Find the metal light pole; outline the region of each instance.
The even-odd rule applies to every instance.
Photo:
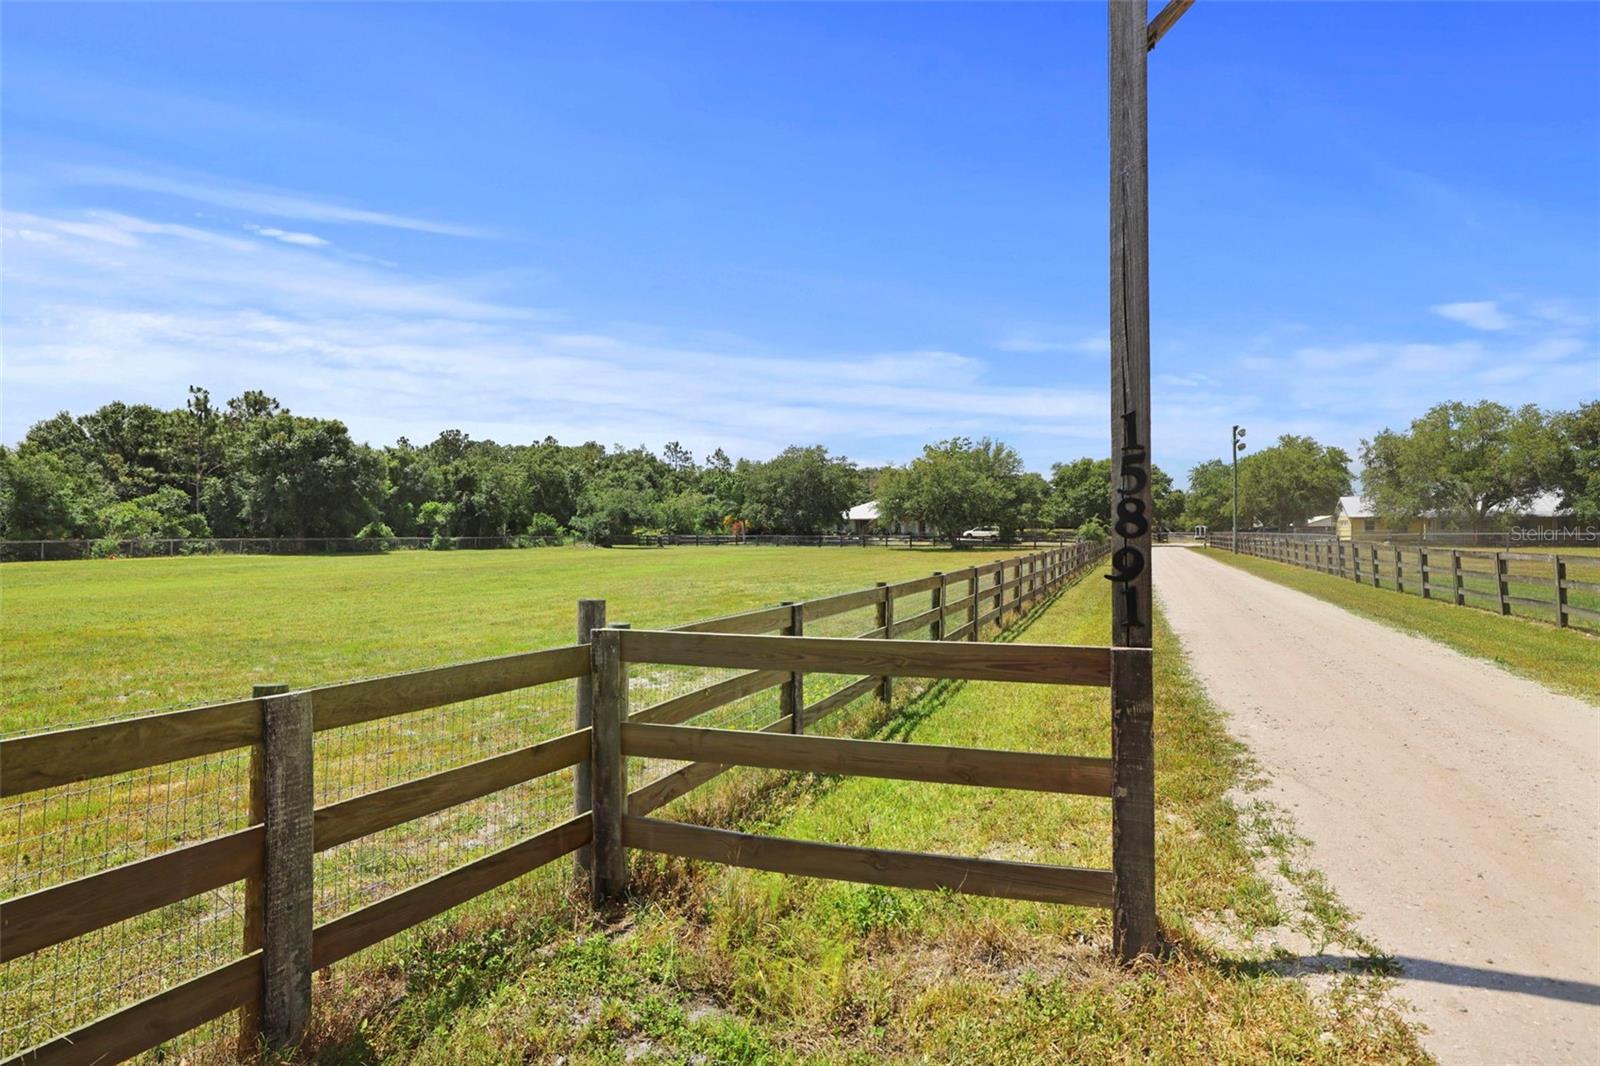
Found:
[[[1231,452],[1233,489],[1232,494],[1232,538],[1231,545],[1234,553],[1238,553],[1238,471],[1237,466],[1238,454],[1247,448],[1244,438],[1247,430],[1235,424],[1232,428]]]

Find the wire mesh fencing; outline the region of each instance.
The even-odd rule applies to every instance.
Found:
[[[229,749],[0,798],[0,900],[11,901],[151,858],[166,864],[175,850],[220,839],[260,824],[260,749],[234,735]],[[231,964],[252,950],[251,881],[237,880],[127,918],[103,913],[103,924],[0,962],[0,1060]],[[478,772],[480,764],[566,737],[563,758],[574,759],[575,712],[581,680],[565,665],[520,688],[321,729],[312,737],[312,802],[319,812],[403,786],[426,784],[451,771]],[[567,823],[574,817],[577,768],[570,764],[476,796],[458,789],[446,805],[392,825],[381,819],[317,852],[311,860],[313,922],[321,927]],[[634,663],[629,670],[629,704],[635,713],[678,702],[673,721],[729,730],[763,730],[783,723],[790,689],[782,672]],[[545,865],[412,925],[399,936],[361,948],[352,960],[418,943],[469,905],[491,915],[555,913],[574,888],[572,863],[547,861]],[[852,675],[810,674],[804,676],[804,707],[825,704],[826,716],[802,721],[805,732],[861,736],[886,715],[879,686]],[[156,1060],[219,1061],[234,1058],[242,1040],[238,1012],[230,1012],[168,1040],[146,1056]],[[894,606],[896,617],[917,619],[896,638],[929,639],[938,620],[927,615],[941,594],[946,605],[971,597],[970,573],[951,575],[938,594],[919,578]],[[805,636],[850,638],[880,634],[883,610],[878,599],[851,594],[852,607],[832,614],[825,600],[804,624]],[[782,772],[741,767],[687,801],[732,820]],[[629,758],[628,787],[641,789],[691,765],[683,760]],[[986,611],[1002,596],[1009,607],[1021,569],[1014,563],[979,577]],[[919,698],[938,685],[900,678],[893,684],[897,706]],[[377,679],[385,691],[414,707],[411,675]],[[970,620],[970,603],[947,611],[945,636]],[[218,707],[248,720],[256,705],[233,703]],[[761,685],[731,693],[728,683],[753,676]],[[578,649],[553,649],[533,656],[567,656]]]
[[[0,799],[0,898],[12,899],[240,830],[249,824],[250,754],[242,748]],[[9,1056],[238,957],[243,940],[244,899],[242,882],[205,892],[7,961],[0,969],[0,1057]],[[215,1039],[222,1030],[189,1035],[186,1046],[196,1049]]]

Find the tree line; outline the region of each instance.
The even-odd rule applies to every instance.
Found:
[[[1360,491],[1376,514],[1396,526],[1424,516],[1437,526],[1479,530],[1511,522],[1540,496],[1555,495],[1559,508],[1581,522],[1600,519],[1600,401],[1586,401],[1573,410],[1545,411],[1532,404],[1513,409],[1494,401],[1438,403],[1403,430],[1385,429],[1360,443]],[[1351,457],[1341,448],[1324,446],[1308,436],[1284,435],[1271,447],[1242,456],[1238,466],[1240,528],[1288,529],[1302,526],[1309,517],[1333,513],[1339,497],[1355,494]],[[1232,472],[1226,460],[1213,459],[1193,467],[1178,527],[1226,528],[1232,520]]]
[[[821,445],[788,447],[770,460],[733,459],[719,448],[700,458],[676,442],[661,449],[562,443],[552,438],[525,445],[503,445],[450,430],[421,446],[404,439],[378,448],[355,441],[341,421],[297,415],[263,392],[249,391],[218,406],[204,388],[193,387],[180,409],[114,402],[79,417],[63,412],[33,426],[15,448],[0,448],[0,537],[15,540],[78,538],[117,540],[177,537],[386,537],[579,536],[604,545],[623,535],[663,532],[815,533],[839,529],[845,510],[875,497],[886,520],[922,521],[951,534],[982,523],[1011,534],[1026,529],[1085,530],[1085,536],[1102,536],[1109,497],[1109,460],[1084,460],[1054,466],[1052,479],[1026,472],[1016,451],[1000,441],[958,438],[933,444],[906,467],[863,467]],[[1171,492],[1171,479],[1157,472],[1158,492]]]
[[[999,440],[956,438],[932,443],[904,466],[863,467],[821,445],[791,446],[769,460],[732,459],[720,448],[700,457],[675,442],[661,450],[556,441],[507,446],[449,429],[429,443],[372,447],[354,440],[341,421],[295,415],[265,393],[252,390],[217,406],[204,388],[192,387],[182,408],[113,403],[78,417],[65,412],[32,426],[15,448],[0,447],[0,537],[7,539],[218,537],[580,536],[602,545],[628,534],[663,532],[812,533],[834,531],[849,507],[876,498],[883,521],[920,521],[952,536],[976,525],[998,525],[1003,535],[1036,530],[1104,538],[1111,493],[1111,460],[1086,457],[1052,464],[1049,476],[1026,471],[1016,450]],[[1571,412],[1510,411],[1495,404],[1441,404],[1400,434],[1386,430],[1362,445],[1367,491],[1381,507],[1400,512],[1487,514],[1542,491],[1559,491],[1580,514],[1600,514],[1600,405],[1590,402]],[[1240,461],[1241,524],[1285,528],[1330,511],[1352,487],[1349,455],[1307,437],[1288,436]],[[1220,459],[1195,466],[1185,491],[1157,467],[1151,473],[1155,515],[1161,527],[1224,526],[1231,516],[1231,472]]]

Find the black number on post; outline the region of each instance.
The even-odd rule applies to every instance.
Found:
[[[1137,442],[1137,412],[1129,411],[1122,416],[1125,441],[1119,467],[1118,499],[1115,506],[1114,532],[1126,541],[1146,534],[1149,529],[1149,520],[1145,513],[1145,502],[1136,495],[1148,485],[1148,474],[1144,468],[1146,452]],[[1112,555],[1112,573],[1106,576],[1108,580],[1121,584],[1125,603],[1125,625],[1142,625],[1138,612],[1138,591],[1134,583],[1146,570],[1145,554],[1135,545],[1125,544]]]

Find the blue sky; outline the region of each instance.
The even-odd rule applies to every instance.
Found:
[[[177,406],[191,382],[221,398],[259,386],[301,413],[340,418],[373,444],[459,427],[478,437],[687,445],[761,458],[789,443],[820,442],[865,462],[904,461],[933,438],[994,435],[1017,445],[1030,467],[1107,450],[1105,11],[1091,4],[965,5],[5,5],[3,31],[4,385],[0,439],[15,441],[34,420],[116,399]],[[1290,431],[1349,447],[1450,397],[1565,406],[1600,394],[1600,12],[1594,4],[1252,4],[1201,0],[1151,58],[1154,459],[1176,473],[1225,450],[1229,425],[1243,422],[1257,445]]]

